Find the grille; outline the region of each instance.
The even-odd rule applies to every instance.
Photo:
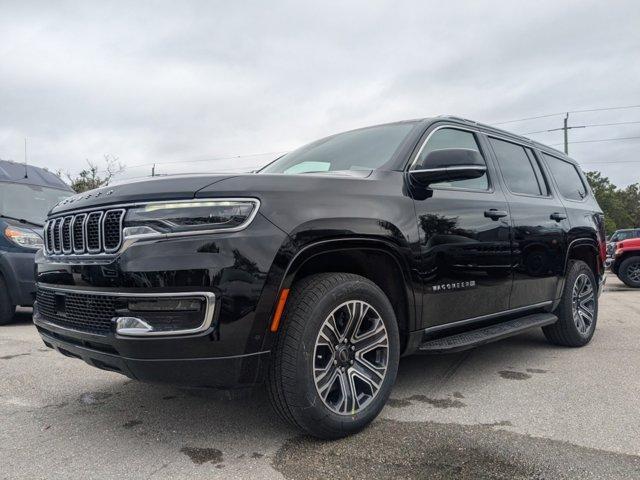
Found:
[[[96,211],[57,218],[48,220],[45,226],[45,245],[48,254],[94,254],[114,253],[119,249],[122,243],[122,223],[126,212],[123,208],[103,211]]]
[[[85,249],[84,240],[84,223],[86,219],[86,214],[80,214],[75,216],[73,220],[72,227],[73,247],[74,253],[84,253]]]
[[[38,312],[48,321],[58,326],[91,333],[105,335],[111,331],[112,319],[115,315],[117,297],[91,294],[65,292],[64,295],[58,295],[64,297],[64,308],[60,299],[56,297],[56,291],[44,288],[38,288],[37,296]]]
[[[85,229],[86,233],[86,245],[88,253],[100,253],[101,247],[100,228],[100,224],[103,214],[102,212],[92,212],[87,216]]]
[[[116,250],[120,247],[121,239],[121,232],[122,228],[121,221],[123,212],[119,210],[112,210],[105,213],[103,224],[103,244],[106,252],[112,252]]]
[[[63,253],[72,253],[71,232],[71,228],[70,228],[73,217],[69,216],[63,219],[61,223],[61,237],[62,249]]]
[[[62,218],[59,218],[54,221],[53,230],[53,238],[54,252],[57,253],[61,253],[61,245],[60,230],[60,226],[62,222]]]

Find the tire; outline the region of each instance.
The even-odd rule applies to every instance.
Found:
[[[318,438],[333,439],[344,437],[362,430],[379,414],[387,401],[396,378],[400,346],[397,321],[391,304],[380,288],[364,277],[343,273],[323,273],[307,277],[294,284],[273,350],[266,387],[274,409],[284,420]],[[368,380],[363,380],[357,372],[366,372]],[[379,345],[368,352],[366,344]],[[342,389],[343,381],[349,381],[346,391]],[[375,372],[383,372],[381,379]]]
[[[597,322],[598,308],[597,283],[592,271],[584,261],[572,260],[568,264],[565,284],[560,303],[554,313],[558,316],[558,321],[554,324],[542,328],[548,341],[553,344],[571,347],[581,347],[589,343],[594,334]],[[574,295],[575,290],[579,295]]]
[[[0,274],[0,325],[6,325],[12,322],[15,314],[16,306],[12,304],[7,285],[2,276]]]
[[[633,288],[640,288],[640,256],[632,256],[625,259],[620,265],[617,272],[618,278],[626,285]]]

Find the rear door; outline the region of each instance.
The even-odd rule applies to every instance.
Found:
[[[424,162],[426,157],[431,150],[451,148],[464,148],[479,151],[487,163],[488,173],[477,179],[435,184],[414,197],[420,235],[420,247],[421,261],[418,273],[422,280],[423,290],[423,328],[474,318],[503,311],[508,309],[511,286],[510,231],[507,201],[496,180],[497,172],[480,140],[478,131],[449,125],[435,127],[430,131],[413,164],[411,169],[426,169],[430,166]]]
[[[565,258],[567,249],[569,225],[565,208],[560,200],[553,194],[548,177],[541,165],[538,155],[529,147],[504,138],[489,135],[488,140],[500,169],[505,194],[509,203],[512,226],[512,243],[514,266],[513,283],[510,300],[510,309],[550,303],[556,298],[557,289],[562,279]]]

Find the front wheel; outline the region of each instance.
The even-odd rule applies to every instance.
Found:
[[[324,273],[306,277],[294,285],[274,348],[268,382],[268,389],[272,404],[281,417],[298,427],[317,437],[329,439],[343,437],[363,429],[380,413],[389,396],[396,377],[399,359],[399,336],[396,318],[389,300],[379,287],[364,277],[343,273]]]
[[[640,256],[632,256],[623,261],[618,268],[617,274],[620,280],[628,286],[634,288],[640,288]]]
[[[560,303],[555,312],[559,320],[554,324],[542,328],[549,342],[559,345],[573,347],[580,347],[589,343],[595,331],[597,320],[598,308],[597,285],[593,272],[585,262],[577,260],[571,260],[568,265],[566,279]]]

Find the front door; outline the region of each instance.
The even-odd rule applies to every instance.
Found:
[[[419,271],[423,288],[423,301],[422,324],[424,328],[480,317],[507,310],[509,306],[509,296],[511,288],[511,257],[509,209],[504,195],[495,179],[496,171],[488,157],[477,132],[457,127],[437,127],[429,133],[411,168],[416,169],[429,169],[424,160],[431,150],[450,148],[462,148],[473,149],[481,153],[488,167],[487,173],[478,179],[435,184],[414,195],[414,199],[420,234],[420,246],[421,260]]]

